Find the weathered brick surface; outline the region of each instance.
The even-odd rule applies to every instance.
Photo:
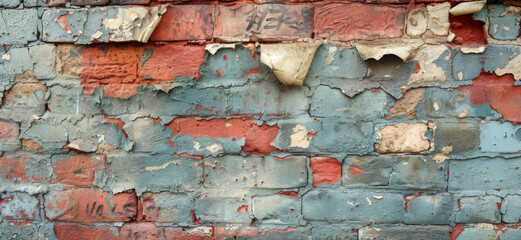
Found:
[[[515,1],[480,2],[467,0],[358,0],[345,2],[261,0],[257,1],[85,0],[0,0],[0,239],[382,239],[521,239],[520,157],[521,153],[521,73],[520,8]]]

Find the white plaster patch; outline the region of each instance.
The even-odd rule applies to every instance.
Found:
[[[292,129],[294,133],[290,136],[291,142],[290,147],[308,148],[310,144],[310,137],[309,139],[307,135],[308,133],[307,128],[301,125],[297,125]]]
[[[217,152],[221,150],[223,150],[222,146],[218,144],[213,144],[211,145],[206,147],[205,149],[213,153]]]
[[[6,53],[2,55],[2,60],[10,60],[11,58],[10,54],[8,53]]]

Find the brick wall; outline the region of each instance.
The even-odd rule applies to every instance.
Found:
[[[301,1],[264,0],[248,1],[88,0],[0,0],[0,206],[0,239],[452,239],[521,239],[521,121],[521,41],[520,34],[521,6],[518,2],[415,0]]]

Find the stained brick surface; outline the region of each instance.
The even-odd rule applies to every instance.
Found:
[[[119,0],[0,0],[0,239],[410,239],[521,239],[521,88],[520,5],[516,1],[372,0],[338,1],[288,0],[231,1]]]

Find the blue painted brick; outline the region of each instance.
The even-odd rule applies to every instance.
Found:
[[[449,239],[450,228],[443,226],[405,226],[401,227],[385,227],[381,228],[369,227],[365,227],[359,230],[359,240],[389,239],[398,240],[421,239],[428,240]]]
[[[83,86],[75,85],[71,86],[67,86],[55,85],[56,86],[49,87],[48,90],[50,92],[50,96],[48,100],[48,106],[49,110],[53,113],[65,114],[74,115],[97,115],[101,114],[101,96],[102,94],[100,89],[96,89],[93,94],[89,96],[82,94]]]
[[[304,119],[281,120],[276,124],[280,127],[280,131],[272,145],[280,149],[287,149],[291,152],[335,153],[362,154],[373,151],[373,124],[369,122],[352,122],[327,118],[323,119],[314,119],[302,118]]]
[[[158,154],[173,153],[174,150],[169,142],[173,134],[171,129],[159,123],[154,123],[154,120],[150,118],[139,118],[134,121],[126,123],[124,129],[128,134],[129,139],[134,142],[133,149],[136,152],[150,152],[153,154]]]
[[[358,52],[355,48],[347,48],[339,46],[335,46],[334,44],[323,44],[317,49],[311,66],[308,73],[308,77],[316,77],[322,79],[334,78],[351,79],[360,79],[366,76],[367,66],[360,56]]]
[[[501,215],[500,210],[498,204],[502,203],[501,202],[501,198],[496,196],[483,196],[479,197],[463,197],[459,199],[459,204],[457,204],[462,206],[456,214],[455,223],[479,223],[483,222],[490,223],[497,223],[501,222]]]
[[[231,87],[229,90],[229,114],[244,114],[251,115],[261,113],[267,115],[292,115],[307,114],[309,107],[309,98],[307,98],[307,92],[305,87],[301,87],[297,88],[293,87],[287,87],[278,82],[268,81],[262,81],[260,82],[254,82],[238,87]]]
[[[22,45],[28,43],[28,42],[37,40],[38,33],[38,29],[39,21],[36,9],[4,9],[0,11],[1,18],[0,25],[0,33],[2,33],[0,37],[0,41],[4,44],[11,44]]]
[[[514,125],[509,122],[502,122],[492,121],[490,122],[485,122],[481,124],[480,145],[482,152],[498,153],[516,153],[521,151],[521,127]]]
[[[488,32],[491,36],[499,40],[514,40],[518,37],[520,28],[519,23],[521,17],[519,13],[515,12],[507,11],[506,5],[489,5],[489,17],[490,23],[489,27]]]
[[[338,89],[333,89],[326,86],[320,86],[314,91],[311,102],[310,112],[312,116],[321,117],[326,117],[347,118],[367,120],[382,118],[386,113],[388,108],[391,107],[394,101],[392,97],[383,91],[379,91],[375,92],[367,90],[351,98],[348,97]]]
[[[463,190],[496,190],[498,189],[506,191],[514,190],[519,189],[519,184],[512,179],[521,179],[521,171],[519,171],[521,164],[521,160],[517,159],[489,158],[477,158],[470,160],[451,160],[449,164],[450,174],[448,190],[451,192]]]
[[[390,175],[394,167],[395,157],[382,155],[380,156],[350,156],[343,160],[342,167],[342,180],[344,186],[364,186],[368,185],[373,186],[385,186],[389,185]]]
[[[251,50],[240,44],[235,44],[233,48],[222,48],[216,51],[213,55],[208,52],[206,56],[206,61],[201,65],[200,69],[202,76],[196,80],[196,85],[203,88],[212,87],[223,87],[240,86],[245,84],[249,81],[257,82],[265,78],[269,69],[268,67],[260,63],[260,58],[258,55],[258,51],[252,54]]]
[[[480,126],[477,121],[465,121],[436,121],[436,128],[434,137],[435,149],[434,153],[441,153],[451,157],[457,156],[461,156],[463,157],[471,155],[474,153],[479,152],[479,142]],[[447,153],[443,153],[442,151],[450,151]]]
[[[295,225],[299,225],[299,220],[302,218],[301,213],[301,200],[289,196],[277,195],[271,196],[264,196],[254,197],[252,202],[253,210],[253,215],[260,223],[265,224],[274,224]]]
[[[204,224],[213,223],[226,223],[249,224],[253,219],[249,211],[251,211],[250,202],[248,198],[244,198],[244,195],[226,195],[220,194],[218,195],[203,195],[195,201],[195,215],[199,222]]]
[[[358,240],[358,235],[356,230],[351,229],[351,227],[347,225],[328,225],[326,226],[315,226],[312,230],[312,239],[325,240],[337,239],[348,240]]]
[[[439,193],[441,194],[429,195],[424,195],[417,197],[411,198],[407,205],[407,211],[405,215],[404,223],[409,224],[426,224],[447,225],[451,223],[452,219],[453,207],[453,203],[451,195],[447,193]]]
[[[108,168],[107,174],[108,178],[106,187],[115,193],[131,189],[135,189],[138,195],[148,191],[152,192],[186,190],[195,190],[200,186],[203,178],[201,161],[196,159],[184,157],[173,157],[169,155],[129,154],[122,152],[107,156]]]
[[[245,138],[237,139],[233,137],[227,138],[213,138],[206,136],[200,137],[196,139],[191,136],[178,134],[171,138],[173,144],[175,147],[174,153],[180,154],[185,153],[190,155],[201,156],[206,157],[211,156],[215,157],[222,154],[234,154],[236,155],[241,153],[242,147],[245,143]]]
[[[304,219],[312,221],[345,222],[356,224],[368,224],[372,222],[377,223],[401,223],[404,215],[404,198],[402,194],[351,191],[346,193],[337,191],[310,191],[304,195],[302,204]]]
[[[502,217],[502,221],[508,223],[516,223],[521,221],[521,196],[519,195],[507,195],[504,199],[501,209]]]
[[[26,131],[21,136],[21,138],[26,139],[31,139],[37,142],[43,149],[52,150],[60,149],[66,145],[68,141],[68,130],[59,124],[52,124],[41,121],[39,121],[33,125]]]
[[[0,202],[0,219],[2,218],[6,221],[18,221],[22,222],[29,221],[39,220],[39,200],[34,196],[32,196],[26,193],[19,192],[17,193],[6,193],[0,194],[0,199],[2,199],[2,202]]]
[[[409,189],[423,189],[427,190],[440,189],[445,189],[447,184],[447,162],[438,163],[429,157],[419,156],[399,156],[396,161],[394,169],[390,177],[390,185],[398,187],[403,187]]]
[[[470,100],[468,95],[460,91],[435,88],[426,88],[422,98],[422,102],[417,105],[416,110],[418,112],[418,116],[423,117],[425,113],[426,118],[457,118],[462,113],[466,113],[467,117],[472,118],[470,117],[493,119],[497,119],[501,117],[496,111],[492,110],[488,104],[480,105],[473,105]]]
[[[458,236],[455,240],[473,240],[477,239],[488,240],[496,240],[500,237],[501,233],[496,231],[493,227],[488,228],[470,227],[469,228],[465,228]]]
[[[204,159],[204,166],[205,177],[204,186],[210,188],[234,189],[241,188],[273,188],[278,189],[304,187],[307,183],[307,167],[306,169],[307,159],[304,157],[289,157],[279,160],[269,156],[262,157],[258,156],[253,156],[245,157],[228,155],[218,158],[213,158],[209,157]]]
[[[140,201],[143,205],[143,215],[147,221],[175,223],[182,225],[187,225],[193,222],[190,212],[194,207],[194,199],[186,194],[180,193],[160,192],[162,193],[145,193],[140,197]]]
[[[75,42],[78,38],[83,32],[85,22],[87,21],[88,15],[87,11],[83,9],[48,9],[50,10],[45,10],[42,16],[42,23],[43,27],[42,32],[42,40],[48,42]],[[60,17],[68,19],[66,22],[69,27],[68,31],[55,20],[60,18]]]

